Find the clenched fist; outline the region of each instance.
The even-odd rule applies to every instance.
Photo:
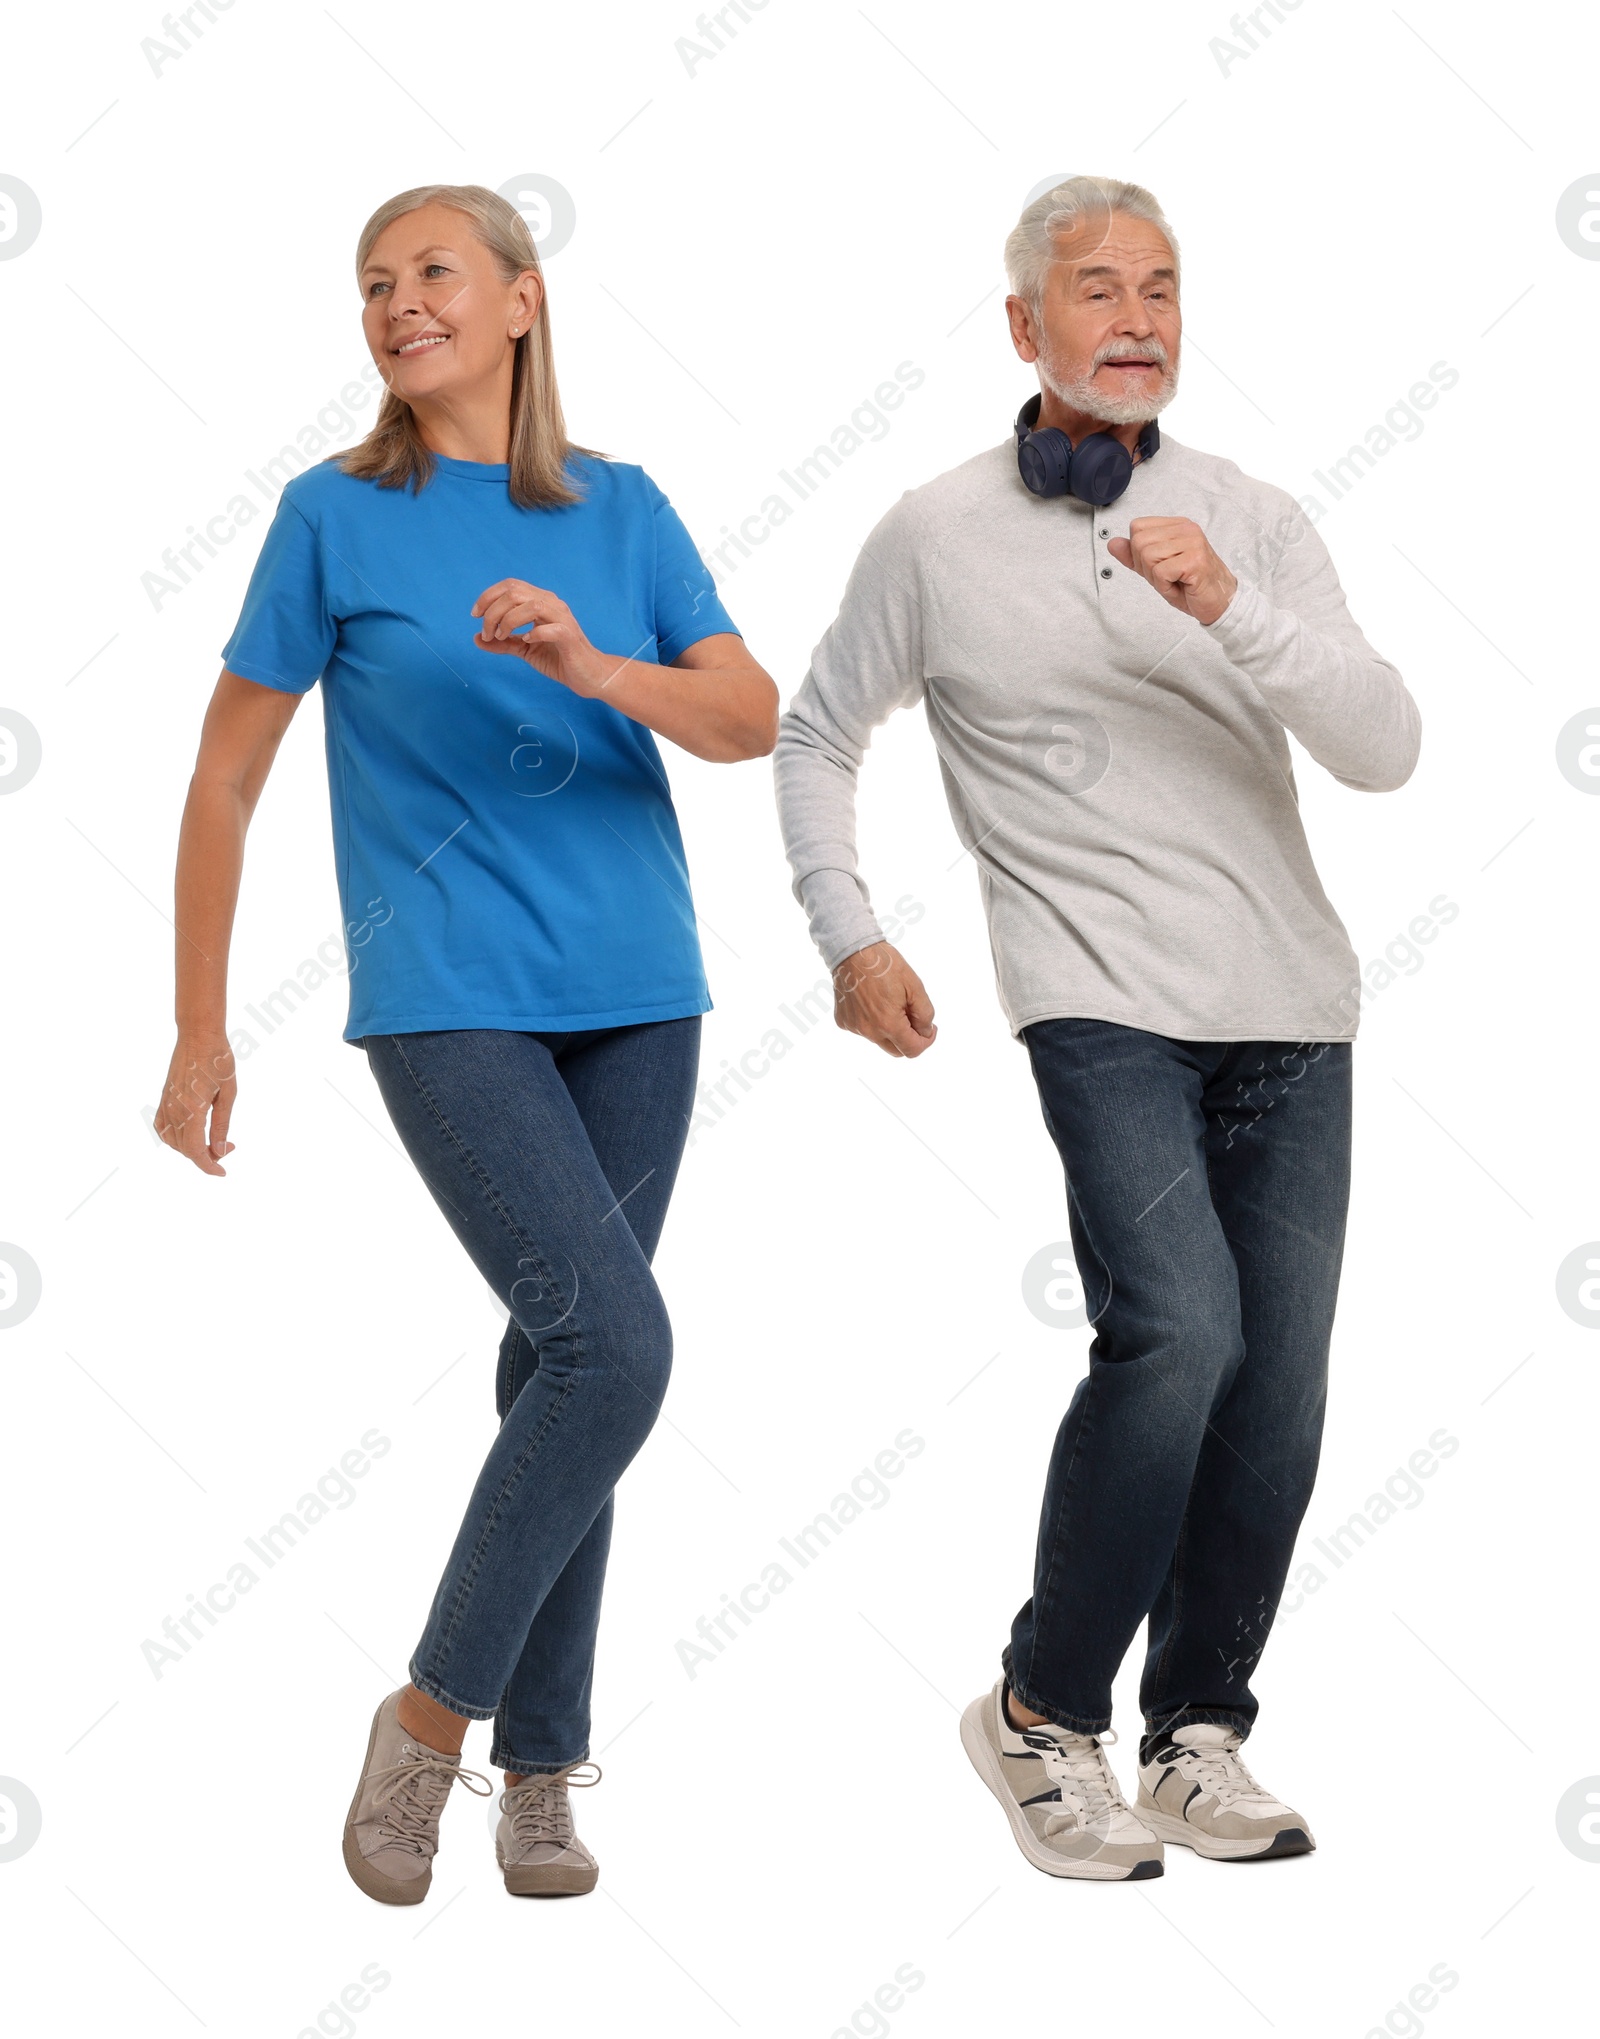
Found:
[[[892,946],[881,941],[853,954],[833,970],[836,1024],[842,1029],[855,1032],[895,1057],[914,1058],[931,1046],[937,1034],[932,1003],[919,977]]]
[[[1227,608],[1238,585],[1236,577],[1214,551],[1199,525],[1187,518],[1146,516],[1130,519],[1129,538],[1111,538],[1107,548],[1113,557],[1145,578],[1167,602],[1207,626],[1216,621]]]

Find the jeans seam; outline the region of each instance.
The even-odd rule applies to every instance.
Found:
[[[401,1036],[390,1036],[396,1055],[404,1067],[418,1095],[478,1185],[486,1201],[499,1217],[519,1249],[533,1253],[522,1238],[513,1217],[486,1171],[445,1114],[431,1090],[403,1049]]]
[[[1172,1614],[1167,1637],[1152,1680],[1153,1699],[1162,1690],[1167,1665],[1175,1643],[1182,1615],[1183,1573],[1183,1561],[1188,1532],[1187,1507],[1180,1523],[1172,1559],[1173,1585]]]
[[[417,1664],[413,1661],[408,1667],[408,1675],[416,1689],[446,1709],[470,1720],[485,1720],[493,1718],[493,1709],[486,1710],[479,1706],[468,1705],[445,1690],[438,1680],[423,1672],[419,1677]]]
[[[542,1443],[577,1382],[570,1380],[559,1393],[535,1435],[527,1440],[493,1500],[473,1552],[454,1593],[433,1654],[441,1664],[447,1664],[490,1543],[493,1532],[498,1526],[505,1503],[521,1482],[529,1461]],[[575,1333],[575,1357],[581,1362],[581,1341]]]
[[[1189,1527],[1187,1500],[1172,1553],[1172,1610],[1166,1639],[1151,1681],[1153,1705],[1164,1687],[1164,1679],[1181,1624],[1183,1605],[1183,1562]],[[1205,1169],[1207,1198],[1212,1210],[1216,1210],[1215,1181],[1209,1142],[1202,1135],[1201,1150]],[[1196,1478],[1207,1440],[1202,1438],[1196,1465]]]
[[[497,1739],[492,1746],[488,1760],[491,1767],[527,1776],[543,1775],[553,1776],[590,1759],[587,1742],[581,1754],[556,1764],[527,1761],[516,1757]]]
[[[1253,1721],[1242,1714],[1227,1709],[1184,1706],[1163,1718],[1146,1721],[1146,1734],[1170,1736],[1185,1726],[1197,1724],[1212,1724],[1225,1726],[1239,1733],[1242,1739],[1247,1739],[1253,1727]]]
[[[509,1321],[507,1331],[503,1336],[500,1349],[497,1353],[495,1390],[496,1412],[501,1422],[505,1421],[515,1398],[512,1392],[515,1384],[517,1362],[520,1347],[521,1327],[517,1326],[519,1337],[517,1341],[511,1341]],[[514,1313],[508,1310],[508,1318],[514,1321]],[[510,1345],[509,1356],[505,1350]]]
[[[1063,1479],[1060,1503],[1055,1511],[1048,1563],[1042,1589],[1035,1590],[1036,1614],[1030,1635],[1027,1675],[1031,1678],[1041,1628],[1047,1613],[1073,1480],[1086,1434],[1091,1431],[1098,1370],[1092,1360],[1086,1382],[1083,1414],[1073,1441],[1073,1450]],[[1080,1221],[1084,1227],[1084,1236],[1101,1268],[1105,1267],[1104,1258],[1094,1246],[1080,1208]],[[1074,1201],[1069,1180],[1066,1186],[1069,1205]],[[1041,1711],[1046,1709],[1031,1706],[1030,1710]]]
[[[1029,1639],[1028,1669],[1024,1675],[1030,1678],[1037,1652],[1039,1634],[1048,1613],[1059,1548],[1064,1531],[1068,1500],[1085,1435],[1091,1428],[1096,1381],[1092,1366],[1086,1385],[1084,1410],[1074,1438],[1072,1455],[1063,1481],[1061,1500],[1055,1513],[1045,1578],[1042,1589],[1036,1591],[1036,1616]]]

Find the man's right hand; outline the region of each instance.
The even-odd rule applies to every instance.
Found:
[[[845,1030],[855,1032],[895,1057],[916,1057],[932,1045],[938,1031],[933,1022],[934,1009],[921,980],[892,945],[880,942],[846,957],[833,971],[836,1025]]]

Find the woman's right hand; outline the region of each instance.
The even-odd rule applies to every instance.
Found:
[[[153,1127],[160,1139],[210,1175],[225,1176],[220,1160],[235,1148],[226,1135],[237,1091],[234,1055],[224,1032],[213,1034],[179,1034]]]
[[[176,976],[174,1013],[179,1031],[154,1128],[159,1138],[208,1174],[225,1175],[220,1160],[234,1148],[226,1135],[236,1094],[235,1060],[225,1029],[228,954],[248,824],[280,743],[302,697],[252,681],[223,668],[208,708],[179,836],[174,913]]]

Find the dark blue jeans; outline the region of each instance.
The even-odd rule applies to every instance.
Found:
[[[587,1756],[593,1658],[617,1480],[649,1434],[664,1394],[672,1359],[671,1325],[650,1267],[685,1142],[697,1073],[700,1020],[687,1019],[567,1034],[467,1030],[366,1037],[370,1066],[404,1146],[464,1247],[509,1312],[495,1387],[501,1427],[476,1484],[408,1672],[417,1688],[457,1714],[495,1721],[491,1764],[521,1774],[558,1770]]]
[[[1071,1237],[1094,1331],[1088,1366],[1059,1429],[1047,1478],[1032,1596],[1018,1614],[1002,1662],[1012,1688],[1028,1708],[1078,1732],[1100,1732],[1110,1723],[1112,1682],[1141,1621],[1149,1619],[1139,1703],[1150,1731],[1209,1721],[1250,1733],[1258,1707],[1249,1682],[1268,1635],[1316,1473],[1349,1190],[1351,1043],[1189,1042],[1095,1020],[1059,1018],[1023,1030],[1047,1125],[1065,1164]]]

